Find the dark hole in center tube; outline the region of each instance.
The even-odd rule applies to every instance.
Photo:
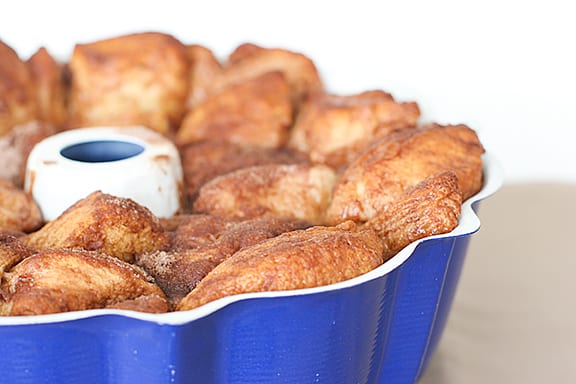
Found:
[[[145,150],[141,145],[129,142],[112,140],[100,140],[80,143],[71,145],[64,148],[60,151],[61,155],[68,159],[81,162],[91,163],[112,162],[126,159],[137,156]]]

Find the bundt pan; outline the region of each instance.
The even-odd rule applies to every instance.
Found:
[[[213,384],[256,383],[343,383],[414,383],[424,371],[442,333],[455,291],[470,238],[481,227],[476,211],[479,202],[494,193],[502,184],[502,172],[490,154],[484,154],[484,184],[482,190],[463,204],[459,225],[451,233],[426,238],[411,244],[377,269],[356,278],[329,286],[291,291],[255,293],[226,297],[189,311],[160,314],[148,314],[119,310],[95,310],[37,316],[0,318],[0,370],[3,383],[190,383]]]

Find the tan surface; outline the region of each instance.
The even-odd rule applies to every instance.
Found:
[[[576,260],[573,242],[576,238],[576,184],[536,184],[530,185],[512,184],[506,186],[484,202],[479,211],[483,227],[473,238],[453,306],[444,335],[427,371],[419,384],[486,383],[552,383],[559,384],[576,382],[576,307],[574,297],[576,290]]]

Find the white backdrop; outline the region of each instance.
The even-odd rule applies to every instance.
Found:
[[[478,132],[486,148],[501,161],[509,182],[540,181],[567,181],[576,184],[576,152],[573,148],[576,137],[576,61],[575,56],[576,24],[571,0],[522,1],[518,0],[456,1],[446,0],[356,1],[328,1],[294,0],[286,2],[244,0],[171,1],[114,1],[104,0],[88,2],[18,0],[0,6],[0,39],[14,47],[24,59],[43,45],[58,57],[67,58],[76,42],[85,42],[124,33],[151,30],[167,32],[186,42],[206,45],[222,58],[240,43],[250,41],[266,46],[286,47],[308,54],[315,60],[330,90],[337,93],[348,93],[377,88],[391,92],[397,99],[418,101],[425,119],[445,123],[466,123]]]

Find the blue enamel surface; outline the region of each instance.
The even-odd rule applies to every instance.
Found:
[[[391,309],[393,314],[390,323],[390,333],[386,347],[380,383],[413,383],[422,374],[443,330],[455,291],[468,243],[468,236],[432,240],[420,244],[412,257],[395,271],[397,275],[395,301]]]
[[[386,278],[358,286],[351,290],[328,292],[324,294],[265,299],[253,299],[235,303],[184,328],[180,340],[182,348],[178,363],[182,369],[177,372],[177,382],[187,383],[194,377],[197,382],[216,383],[359,383],[375,382],[385,336],[382,326],[385,322],[382,317],[386,315],[384,302],[373,302],[375,292],[382,299],[387,296],[382,294],[386,288]],[[185,348],[193,343],[196,348]]]
[[[97,314],[52,320],[37,324],[13,324],[12,320],[0,324],[0,383],[60,383],[107,383],[122,384],[126,383],[273,384],[277,383],[376,384],[413,384],[423,373],[443,331],[457,285],[471,235],[480,225],[472,220],[473,230],[427,239],[418,243],[404,261],[386,272],[338,288],[320,289],[307,293],[231,300],[225,305],[188,320],[161,321],[164,317],[139,318],[122,314]],[[489,187],[483,198],[495,191],[501,183],[500,171],[491,160]]]
[[[406,262],[388,274],[355,286],[333,291],[294,296],[249,299],[235,302],[205,317],[180,325],[167,325],[116,315],[106,315],[50,324],[6,326],[0,327],[0,370],[6,383],[200,383],[204,384],[265,383],[412,383],[420,375],[441,333],[449,310],[468,242],[468,236],[431,240],[421,243]]]
[[[3,373],[0,379],[1,383],[133,383],[135,378],[141,378],[140,382],[151,383],[169,383],[174,355],[174,338],[176,334],[173,327],[161,326],[120,316],[98,316],[68,322],[33,325],[6,326],[0,327],[0,368]]]

